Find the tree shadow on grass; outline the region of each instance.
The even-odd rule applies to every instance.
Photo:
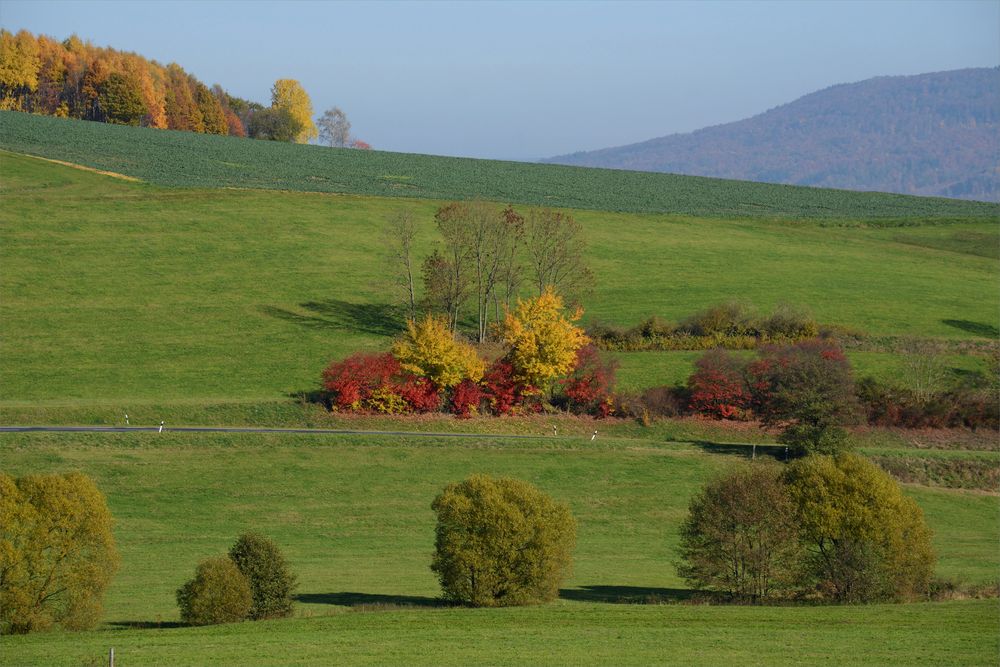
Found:
[[[260,309],[265,315],[290,322],[306,328],[310,328],[351,331],[389,337],[394,337],[403,331],[405,326],[404,309],[391,304],[353,303],[336,299],[330,299],[321,301],[312,301],[299,304],[300,308],[307,312],[298,312],[274,306],[262,306]]]
[[[614,604],[657,604],[683,602],[692,599],[698,592],[690,589],[624,586],[590,585],[570,589],[560,589],[560,598],[567,600],[586,602],[598,602]]]
[[[336,593],[309,593],[296,595],[295,600],[302,603],[317,604],[325,604],[349,607],[380,606],[423,607],[443,607],[452,605],[440,599],[422,596],[370,594],[354,592],[340,592]]]
[[[126,629],[167,629],[189,627],[188,624],[178,621],[117,621],[115,622],[110,622],[109,625],[117,628]]]
[[[708,441],[693,441],[693,445],[700,448],[707,453],[740,457],[746,459],[751,459],[754,455],[754,444],[736,444],[716,443]],[[756,457],[769,457],[779,461],[790,460],[796,456],[791,449],[779,444],[756,444]]]
[[[942,323],[974,335],[994,339],[1000,338],[1000,328],[989,324],[974,322],[965,320],[944,319]]]

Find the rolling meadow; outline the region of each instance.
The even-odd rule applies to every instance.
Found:
[[[905,383],[906,357],[897,342],[933,341],[954,379],[988,374],[982,350],[997,344],[1000,207],[990,204],[610,171],[331,149],[111,126],[0,112],[0,423],[102,425],[168,423],[164,434],[0,433],[0,459],[7,474],[85,471],[107,495],[122,561],[99,629],[0,638],[0,664],[99,665],[114,645],[120,664],[311,664],[320,663],[497,664],[997,664],[997,599],[938,600],[904,605],[747,607],[697,604],[675,569],[678,530],[690,500],[706,479],[752,455],[784,455],[766,431],[697,420],[601,421],[555,414],[519,419],[386,418],[333,415],[303,398],[317,389],[325,365],[354,351],[384,351],[403,328],[402,312],[386,273],[380,234],[388,216],[405,209],[418,221],[417,255],[435,246],[434,211],[448,201],[476,196],[521,207],[558,205],[583,224],[596,287],[584,302],[585,320],[630,327],[653,314],[676,322],[710,305],[740,298],[766,310],[784,302],[809,309],[818,321],[878,343],[847,352],[858,375]],[[570,505],[580,524],[574,573],[552,605],[489,610],[444,607],[430,563],[435,531],[431,501],[444,485],[477,472],[523,478]],[[276,539],[300,580],[294,619],[197,628],[180,625],[174,594],[201,558],[223,553],[241,531],[253,528]],[[932,529],[939,577],[976,586],[998,579],[997,490],[910,483],[903,488],[920,504]],[[1000,465],[1000,454],[988,434],[914,434],[874,430],[857,433],[862,453],[921,462],[958,458]],[[619,387],[632,390],[684,381],[700,352],[620,352]],[[266,426],[411,431],[413,435],[205,434],[170,432],[172,425]],[[430,435],[457,430],[471,435],[461,439]]]

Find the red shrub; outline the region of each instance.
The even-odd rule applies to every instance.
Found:
[[[722,350],[711,350],[695,362],[696,370],[688,379],[688,386],[690,393],[690,407],[692,411],[722,419],[744,419],[751,404],[751,396],[744,378],[744,361]]]
[[[480,405],[483,401],[484,395],[479,385],[467,378],[452,389],[451,405],[451,409],[454,414],[460,417],[468,417],[472,414],[479,412]]]
[[[398,362],[390,353],[376,354],[357,353],[345,359],[331,363],[323,372],[324,387],[333,394],[332,399],[335,406],[345,409],[357,409],[362,401],[366,400],[374,390],[392,385],[394,377],[400,373],[400,367]]]
[[[436,411],[440,408],[441,400],[441,393],[437,386],[432,382],[425,378],[410,376],[398,384],[397,390],[399,394],[411,407],[414,412],[431,412]]]
[[[608,416],[612,410],[613,404],[611,399],[615,381],[615,375],[618,365],[616,361],[607,361],[602,358],[600,351],[594,344],[588,344],[577,351],[576,365],[569,377],[562,381],[562,392],[571,410],[595,414],[602,417]]]
[[[533,388],[515,381],[513,368],[510,362],[500,359],[493,363],[484,375],[481,385],[490,409],[495,415],[506,415],[524,403],[526,395],[532,392]]]

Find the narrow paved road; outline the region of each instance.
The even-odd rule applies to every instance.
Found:
[[[313,429],[238,427],[170,427],[164,426],[161,432],[234,433],[266,433],[289,434],[340,435],[407,436],[422,437],[483,438],[539,439],[554,437],[550,435],[494,434],[400,431]],[[156,426],[144,427],[132,426],[0,426],[0,432],[89,432],[108,433],[159,432],[161,427]]]

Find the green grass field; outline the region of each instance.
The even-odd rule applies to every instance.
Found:
[[[464,441],[418,438],[231,435],[5,435],[0,438],[0,454],[9,473],[83,470],[107,492],[123,564],[106,599],[105,625],[96,631],[2,638],[2,664],[79,664],[115,646],[122,664],[223,664],[248,661],[252,651],[255,664],[348,662],[437,663],[499,662],[717,664],[721,661],[780,664],[991,664],[997,657],[994,628],[999,618],[996,601],[828,608],[806,607],[730,608],[616,603],[641,600],[680,601],[689,593],[674,571],[677,530],[690,498],[708,475],[740,460],[735,455],[698,445],[604,438],[592,444],[581,437],[513,441],[488,437]],[[429,568],[434,521],[429,503],[445,484],[475,472],[516,476],[569,503],[580,524],[574,574],[557,602],[542,607],[493,611],[436,608],[437,583]],[[225,552],[240,530],[261,529],[280,543],[300,581],[296,620],[200,629],[178,628],[174,592],[201,558]],[[909,486],[933,528],[939,575],[974,583],[994,579],[1000,563],[995,495]],[[466,637],[453,652],[441,644]]]
[[[3,154],[0,265],[0,313],[3,319],[0,409],[33,405],[102,405],[123,409],[156,402],[271,401],[317,387],[320,370],[332,359],[359,350],[385,349],[401,325],[382,282],[376,228],[398,207],[410,208],[421,222],[420,249],[427,252],[433,240],[432,215],[439,202],[288,192],[174,189],[126,182],[25,157]],[[882,229],[834,228],[797,224],[578,211],[587,234],[598,287],[586,305],[588,318],[630,325],[653,313],[678,320],[711,304],[739,297],[766,309],[783,301],[811,308],[819,320],[876,334],[988,340],[996,314],[997,261],[988,257],[897,242]],[[683,380],[696,353],[623,354],[622,387],[637,388]],[[894,362],[859,356],[859,370],[892,377]],[[998,239],[996,222],[963,223]],[[981,364],[975,358],[957,359],[955,366],[977,369]]]
[[[943,341],[954,378],[984,373],[984,359],[955,350],[998,340],[998,205],[624,172],[320,148],[121,127],[0,112],[0,424],[121,424],[127,411],[133,424],[245,425],[480,433],[469,441],[415,436],[0,434],[1,467],[12,475],[80,469],[93,477],[110,499],[123,565],[108,595],[104,626],[94,631],[0,638],[0,665],[103,664],[112,645],[121,665],[378,663],[383,664],[998,664],[996,600],[848,607],[736,607],[679,605],[688,593],[673,567],[677,528],[691,496],[708,476],[774,439],[754,426],[687,419],[639,423],[548,415],[516,419],[388,418],[333,415],[294,396],[317,388],[324,365],[357,350],[385,350],[402,324],[382,276],[377,229],[398,209],[411,210],[419,224],[418,255],[431,251],[434,211],[446,200],[471,197],[568,208],[583,225],[598,286],[585,303],[588,319],[629,326],[653,314],[676,321],[713,304],[739,298],[766,310],[784,302],[810,309],[820,322],[888,340],[909,336]],[[446,484],[476,471],[517,476],[568,502],[581,523],[575,573],[556,603],[522,610],[442,609],[429,565],[433,538],[432,498]],[[262,530],[280,542],[301,580],[296,619],[208,628],[178,628],[174,593],[203,557],[221,553],[247,527]],[[1000,564],[996,493],[907,485],[934,529],[939,575],[975,584],[997,579]],[[909,434],[873,429],[855,434],[863,453],[922,462],[931,482],[962,468],[1000,463],[995,442],[981,433]],[[620,353],[622,390],[684,381],[698,352]],[[904,359],[892,350],[849,352],[858,374],[905,382]],[[17,154],[26,153],[137,177],[144,182],[126,181]],[[555,424],[561,436],[516,441],[496,434],[549,435]]]

